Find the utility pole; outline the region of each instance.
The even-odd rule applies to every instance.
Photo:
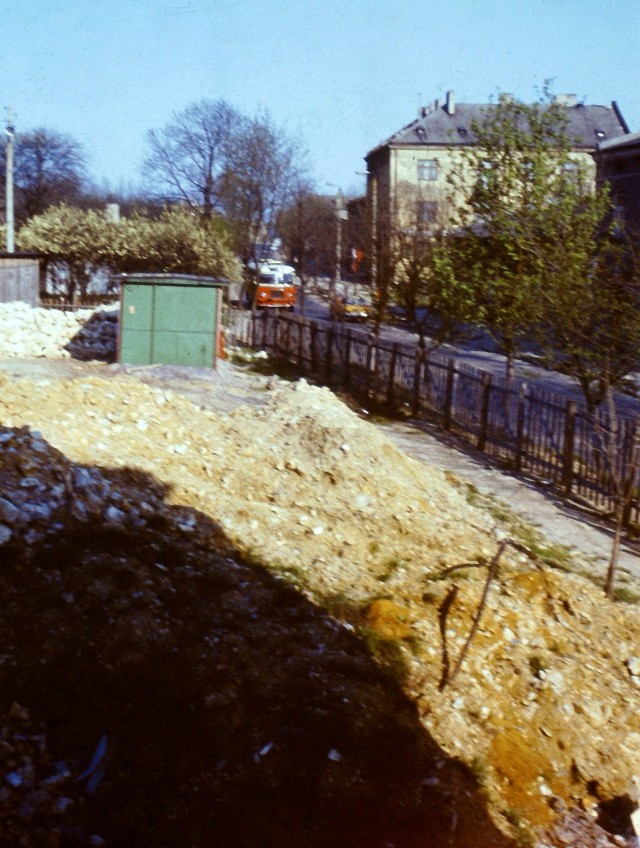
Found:
[[[326,185],[337,189],[335,200],[336,222],[336,247],[334,271],[331,281],[331,285],[330,296],[332,301],[335,292],[336,284],[341,282],[342,235],[342,221],[348,219],[348,211],[344,207],[344,199],[341,190],[337,185],[327,182]]]
[[[341,282],[341,264],[342,242],[342,209],[343,201],[341,192],[339,189],[336,195],[336,219],[337,223],[336,230],[336,246],[335,269],[335,275],[336,283]]]
[[[15,248],[14,237],[15,224],[14,221],[14,132],[15,128],[13,122],[12,110],[10,106],[7,110],[6,137],[7,135],[6,152],[6,194],[5,205],[6,241],[6,249],[8,253],[14,253]]]

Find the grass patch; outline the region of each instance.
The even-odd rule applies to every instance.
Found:
[[[381,634],[364,623],[365,619],[364,612],[373,600],[382,597],[355,599],[343,592],[323,596],[319,601],[329,615],[344,623],[351,625],[356,635],[365,645],[372,659],[395,679],[400,684],[406,682],[409,672],[408,664],[402,649],[402,644],[408,644],[414,651],[418,646],[418,639],[401,640]]]
[[[468,764],[468,769],[476,784],[480,788],[486,787],[488,785],[490,776],[490,768],[486,761],[483,757],[476,755],[472,759]]]
[[[392,557],[384,564],[382,572],[376,578],[381,582],[387,582],[402,565],[403,563],[402,559],[396,557]]]
[[[547,542],[539,531],[530,525],[519,522],[509,528],[513,535],[526,547],[530,550],[537,559],[549,567],[569,572],[576,572],[575,560],[569,548],[560,544]]]
[[[640,593],[625,586],[617,586],[614,590],[614,600],[621,603],[638,604],[640,601]]]
[[[322,596],[320,602],[327,612],[334,618],[352,623],[358,621],[361,617],[362,602],[355,600],[344,592],[340,592]]]
[[[469,504],[485,510],[503,527],[505,533],[528,549],[538,561],[552,568],[569,572],[577,572],[576,564],[570,548],[564,545],[547,541],[541,532],[533,526],[523,521],[509,506],[493,496],[484,494],[471,484],[466,484],[466,499]]]
[[[409,670],[399,641],[383,635],[372,629],[365,626],[360,626],[357,631],[366,645],[369,652],[375,661],[401,683],[407,681]]]

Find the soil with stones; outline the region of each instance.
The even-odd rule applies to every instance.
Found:
[[[260,376],[224,361],[217,372],[165,367],[132,368],[96,363],[6,360],[0,370],[0,633],[0,844],[31,846],[381,846],[634,845],[630,818],[640,793],[640,618],[636,604],[609,603],[598,586],[573,571],[576,562],[453,476],[412,460],[326,389]]]

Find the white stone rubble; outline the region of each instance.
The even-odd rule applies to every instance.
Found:
[[[72,356],[76,359],[114,361],[116,350],[118,307],[101,307],[97,309],[84,309],[71,312],[33,307],[21,301],[0,303],[0,358],[58,358]]]

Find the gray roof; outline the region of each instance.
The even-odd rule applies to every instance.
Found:
[[[436,108],[404,127],[370,152],[368,156],[385,147],[430,145],[461,146],[475,143],[471,125],[481,123],[488,114],[497,107],[493,104],[467,104],[456,104],[453,114],[449,114],[445,105]],[[570,106],[562,106],[567,116],[566,132],[574,147],[594,150],[600,142],[628,133],[628,128],[615,103],[609,106],[579,104]]]
[[[629,147],[640,145],[640,133],[636,132],[606,140],[597,145],[599,150],[603,151]]]

